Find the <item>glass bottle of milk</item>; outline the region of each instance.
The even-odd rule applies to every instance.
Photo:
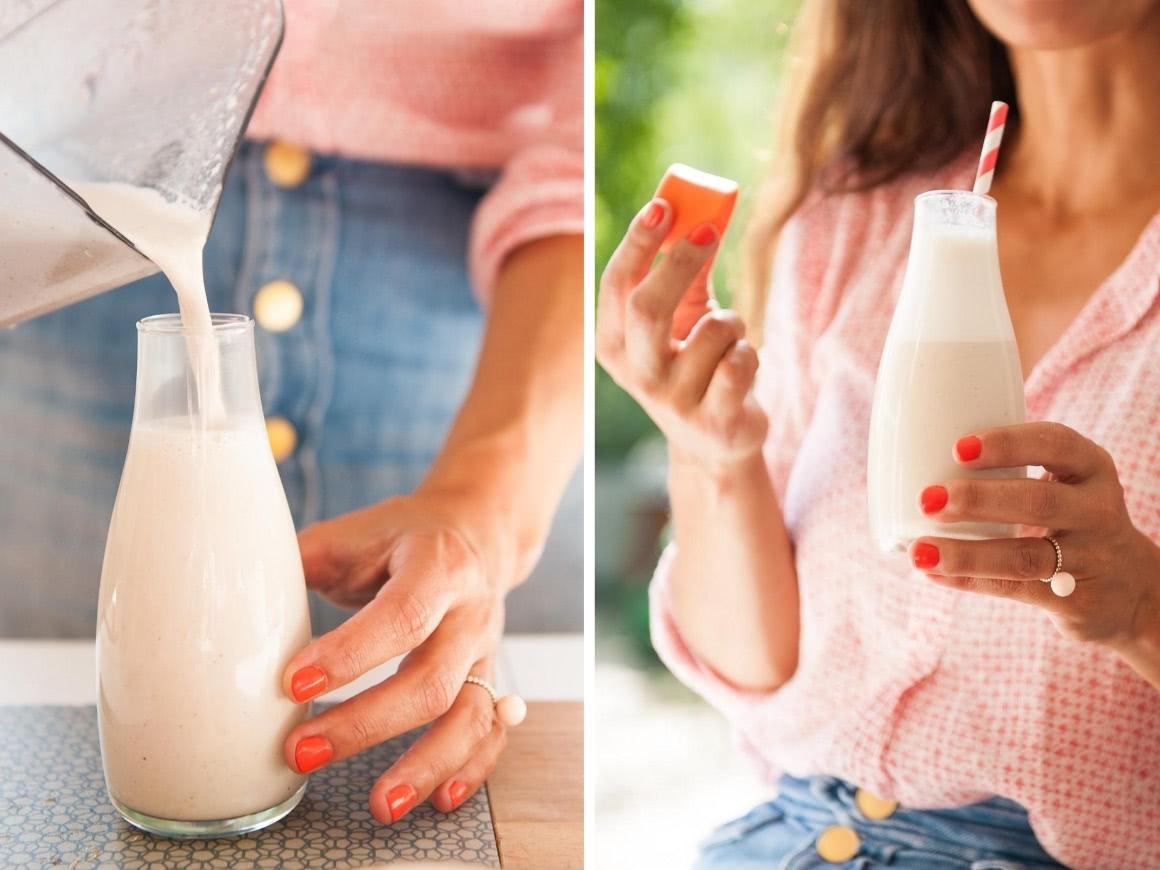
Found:
[[[132,433],[109,532],[101,580],[97,640],[100,739],[107,786],[113,804],[126,820],[144,830],[170,837],[212,837],[255,830],[277,821],[293,809],[305,791],[305,778],[288,768],[281,749],[286,735],[308,712],[283,694],[280,677],[289,658],[310,640],[309,612],[295,530],[265,432],[258,389],[252,320],[240,315],[213,315],[210,335],[181,325],[178,315],[160,315],[138,323],[138,369]],[[196,362],[208,353],[215,358],[216,384],[203,383],[206,368]],[[212,414],[204,413],[208,394],[214,397]]]
[[[1023,477],[1026,469],[968,471],[954,461],[953,445],[961,437],[985,428],[1024,422],[1025,408],[1021,365],[1000,276],[995,225],[996,203],[991,197],[962,191],[933,191],[917,196],[909,257],[901,294],[886,340],[878,374],[871,421],[868,466],[870,525],[876,544],[885,552],[905,549],[916,537],[927,535],[965,539],[1008,537],[1016,533],[1012,525],[979,523],[936,523],[922,514],[918,499],[925,486],[953,479]]]

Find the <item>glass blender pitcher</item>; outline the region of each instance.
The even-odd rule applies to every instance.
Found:
[[[0,246],[8,253],[0,264],[0,327],[10,325],[159,271],[115,226],[100,218],[71,185],[83,182],[120,182],[156,190],[169,201],[178,200],[208,215],[216,210],[226,174],[283,36],[281,0],[17,0],[0,5],[0,180]]]

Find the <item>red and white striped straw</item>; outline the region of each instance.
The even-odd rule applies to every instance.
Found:
[[[1008,105],[1001,101],[993,101],[986,133],[983,143],[980,160],[973,188],[973,193],[985,195],[989,193],[992,182],[1008,111]]]

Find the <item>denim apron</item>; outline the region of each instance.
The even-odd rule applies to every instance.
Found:
[[[252,313],[255,293],[271,281],[290,281],[305,301],[301,318],[285,332],[255,331],[264,413],[290,421],[298,446],[278,467],[298,527],[414,489],[439,447],[470,382],[482,334],[483,315],[470,289],[466,261],[468,230],[484,187],[444,171],[316,156],[309,176],[299,187],[279,189],[265,176],[262,145],[246,143],[232,168],[205,254],[206,283],[211,311]],[[159,274],[0,333],[0,637],[92,637],[104,541],[127,445],[134,393],[137,319],[176,309],[176,296]],[[333,628],[343,613],[316,600],[312,604],[316,633]]]

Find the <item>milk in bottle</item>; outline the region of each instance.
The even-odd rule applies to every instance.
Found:
[[[154,192],[119,184],[83,188],[83,193],[98,213],[115,217],[124,234],[163,268],[178,292],[182,314],[146,318],[138,324],[138,373],[130,441],[108,535],[101,580],[97,627],[98,717],[106,782],[114,807],[135,826],[170,837],[211,837],[256,830],[284,817],[301,799],[306,779],[289,768],[281,751],[286,734],[308,713],[283,693],[280,679],[288,659],[311,640],[308,607],[295,529],[267,438],[258,387],[252,322],[247,316],[209,314],[199,259],[210,221]]]
[[[996,202],[988,196],[962,191],[932,191],[917,197],[909,258],[902,289],[880,361],[871,421],[868,466],[870,522],[873,539],[883,551],[903,550],[917,537],[927,535],[966,539],[1013,536],[1014,526],[995,523],[936,523],[922,514],[918,498],[925,486],[958,478],[1012,478],[1025,476],[1025,468],[969,471],[954,462],[953,445],[961,437],[986,428],[1024,422],[1025,410],[1021,365],[1000,277],[995,226]]]

